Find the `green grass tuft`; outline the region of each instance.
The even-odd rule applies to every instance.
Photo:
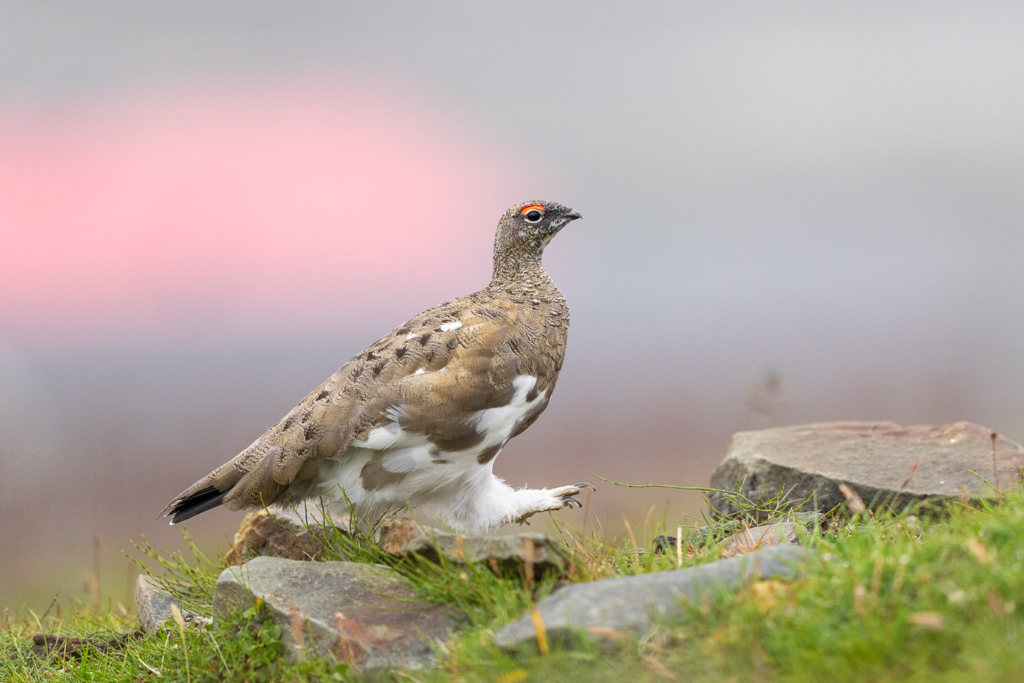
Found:
[[[342,554],[357,561],[387,564],[408,577],[421,599],[451,604],[470,616],[464,631],[441,649],[436,670],[396,675],[400,680],[481,681],[566,680],[584,675],[589,680],[772,681],[1024,681],[1024,525],[1024,492],[1015,489],[994,503],[952,501],[938,510],[862,513],[829,519],[825,533],[807,532],[804,542],[820,551],[800,581],[762,581],[726,597],[713,608],[689,604],[686,622],[659,622],[646,634],[623,634],[609,645],[582,644],[570,651],[553,644],[545,655],[535,645],[516,655],[503,654],[490,643],[494,633],[549,594],[559,583],[677,569],[676,553],[652,553],[654,537],[676,529],[649,514],[618,541],[556,524],[556,533],[576,561],[569,574],[532,581],[525,569],[508,575],[485,565],[392,558],[366,536],[342,534],[328,540],[335,560]],[[0,626],[0,681],[348,681],[355,677],[346,667],[327,660],[285,661],[279,633],[260,606],[205,629],[171,627],[157,636],[138,638],[134,616],[73,603],[64,615],[8,614]],[[137,549],[153,566],[164,588],[183,599],[187,609],[209,614],[214,582],[222,566],[192,546],[193,557],[161,557],[144,542]],[[719,554],[713,543],[732,527],[746,525],[766,510],[759,508],[712,529],[706,540],[694,534],[684,543],[683,567],[713,561]],[[80,639],[71,650],[48,655],[31,641],[36,631]]]

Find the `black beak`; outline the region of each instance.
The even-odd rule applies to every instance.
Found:
[[[570,211],[561,216],[569,221],[584,218],[581,214],[574,210],[570,210]]]

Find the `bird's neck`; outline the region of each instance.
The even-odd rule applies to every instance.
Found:
[[[541,253],[527,252],[522,252],[514,255],[495,255],[493,271],[490,286],[513,285],[529,285],[536,288],[545,288],[554,285],[542,263]]]

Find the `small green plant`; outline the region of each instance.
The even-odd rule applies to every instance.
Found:
[[[224,567],[223,562],[212,560],[196,546],[186,529],[182,529],[182,534],[185,544],[192,556],[192,561],[187,560],[182,552],[172,553],[165,557],[156,552],[144,537],[140,543],[131,543],[136,551],[154,562],[160,571],[150,574],[166,594],[173,595],[180,602],[187,612],[198,614],[207,614],[211,609],[213,592],[217,577]],[[150,573],[141,559],[128,555],[144,573]]]

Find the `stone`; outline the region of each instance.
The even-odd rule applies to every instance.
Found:
[[[215,620],[235,610],[249,609],[259,599],[263,599],[274,623],[282,628],[282,638],[291,657],[301,659],[314,656],[331,656],[371,676],[388,669],[417,669],[432,665],[435,660],[433,643],[447,639],[463,615],[445,606],[419,602],[405,579],[387,567],[346,562],[313,562],[267,557],[257,557],[239,567],[229,567],[219,576],[214,593],[213,611]]]
[[[741,531],[721,541],[716,547],[721,549],[721,558],[727,558],[752,552],[762,548],[783,545],[783,544],[800,545],[798,534],[799,525],[792,522],[778,522],[760,526]]]
[[[828,512],[847,501],[839,485],[846,484],[870,509],[888,505],[900,509],[913,502],[932,502],[961,496],[992,498],[999,495],[971,471],[985,478],[991,486],[1003,489],[1021,484],[1021,469],[1024,465],[1024,447],[977,424],[962,421],[951,425],[902,427],[891,422],[846,422],[811,424],[737,433],[733,437],[726,455],[711,477],[711,488],[734,490],[742,480],[742,493],[751,499],[783,493],[788,504]],[[718,517],[734,515],[739,510],[721,493],[709,494],[712,510]]]
[[[181,603],[168,596],[155,580],[144,574],[140,574],[137,579],[134,593],[137,615],[143,628],[150,634],[155,633],[172,617],[171,606],[176,604],[183,615],[189,622],[195,617],[182,609]]]
[[[485,563],[505,573],[522,571],[528,560],[532,563],[534,576],[538,578],[549,573],[560,573],[568,569],[570,562],[568,553],[555,541],[537,533],[523,533],[501,536],[463,536],[418,524],[415,520],[395,516],[387,518],[382,522],[379,541],[381,548],[389,554],[399,557],[415,554],[437,563],[441,555],[451,562],[460,564],[471,562]]]
[[[480,562],[504,572],[522,572],[529,556],[535,577],[539,578],[549,573],[561,573],[568,570],[570,562],[568,552],[558,542],[536,533],[524,533],[502,536],[460,536],[454,533],[423,525],[410,518],[391,515],[382,520],[377,531],[379,545],[386,552],[396,557],[405,557],[415,554],[437,563],[441,556],[454,563]],[[324,527],[322,518],[304,517],[290,509],[257,510],[245,516],[234,538],[234,544],[225,557],[227,565],[238,566],[255,557],[267,556],[298,560],[322,560],[331,548],[331,539],[337,534],[349,534],[343,526]],[[344,558],[342,550],[334,545],[333,550]]]
[[[330,548],[330,539],[334,533],[348,533],[340,528],[325,529],[323,524],[311,519],[304,520],[294,510],[286,509],[262,509],[247,514],[243,519],[234,537],[233,547],[226,553],[225,562],[230,566],[241,565],[255,557],[266,556],[298,560],[317,560],[323,558]],[[335,549],[339,555],[344,556],[339,549]]]
[[[706,565],[664,572],[608,579],[565,587],[535,606],[548,638],[571,648],[577,634],[581,633],[592,640],[599,641],[617,638],[627,631],[642,634],[650,628],[652,619],[681,620],[687,615],[683,602],[712,601],[720,590],[733,590],[752,582],[771,578],[792,579],[800,575],[802,565],[814,556],[814,550],[802,547],[785,545],[766,548],[741,556],[717,561]],[[503,628],[494,636],[493,643],[505,650],[515,650],[526,644],[536,642],[537,632],[533,616],[529,613]]]
[[[735,543],[741,544],[750,551],[762,546],[777,545],[782,542],[779,532],[784,531],[787,538],[794,542],[797,526],[809,530],[827,526],[828,520],[823,514],[816,512],[790,512],[782,520],[751,529],[745,529],[741,520],[727,520],[712,526],[700,526],[683,537],[683,547],[688,550],[691,545],[695,548],[701,548],[723,544],[731,538],[736,537]],[[654,539],[654,548],[656,553],[676,553],[676,536],[660,535]],[[765,534],[762,542],[751,548],[751,541]],[[792,525],[783,529],[770,529],[779,523]],[[754,536],[740,536],[745,532],[751,532]]]
[[[123,651],[128,645],[145,637],[146,631],[140,627],[131,632],[112,636],[107,638],[81,638],[49,633],[35,633],[32,638],[32,645],[29,650],[35,656],[41,658],[47,658],[54,662],[63,663],[72,658],[80,659],[87,656],[95,656],[96,653],[107,654]],[[17,656],[21,654],[20,648],[14,651],[13,655]]]

